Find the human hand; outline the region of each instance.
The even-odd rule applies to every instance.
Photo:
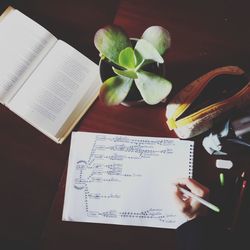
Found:
[[[209,189],[201,184],[195,180],[191,178],[185,178],[177,180],[175,183],[174,182],[176,189],[174,193],[175,200],[181,212],[185,214],[189,220],[193,219],[199,216],[206,215],[207,211],[207,208],[198,201],[197,200],[190,197],[188,197],[179,190],[178,187],[179,186],[189,190],[194,194],[195,194],[200,197],[206,199],[208,199],[209,193]]]

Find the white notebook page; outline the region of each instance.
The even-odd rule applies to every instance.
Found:
[[[126,225],[145,226],[167,228],[176,228],[187,220],[176,209],[173,199],[172,189],[171,185],[176,178],[187,177],[192,177],[193,142],[176,139],[164,138],[127,136],[81,132],[73,132],[72,134],[70,151],[63,214],[63,220],[70,221],[104,223]]]

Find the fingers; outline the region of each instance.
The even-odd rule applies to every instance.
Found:
[[[193,193],[199,196],[205,198],[203,197],[208,197],[209,193],[209,189],[201,184],[195,180],[191,178],[181,178],[183,179],[178,179],[175,184],[178,186],[178,185],[186,187]]]
[[[176,200],[175,198],[176,202],[177,208],[190,220],[195,218],[197,216],[196,209],[196,208],[191,205],[191,198],[184,197],[182,193],[179,191],[178,190],[175,194]]]
[[[177,187],[174,192],[174,193],[176,204],[180,211],[184,214],[190,219],[192,219],[196,217],[201,215],[205,215],[207,212],[207,208],[195,199],[185,196]],[[188,189],[193,193],[203,198],[208,196],[209,194],[209,189],[201,184],[195,180],[190,178],[185,178],[181,179],[178,179],[175,183],[176,187],[181,186]]]
[[[178,207],[178,209],[182,212],[186,214],[190,209],[191,211],[190,202],[190,198],[184,196],[182,192],[181,192],[177,189],[175,193],[175,197],[176,203]]]

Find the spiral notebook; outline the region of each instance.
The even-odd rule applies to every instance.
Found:
[[[176,228],[187,220],[178,210],[174,201],[173,190],[173,181],[177,178],[188,177],[192,177],[193,161],[193,152],[194,142],[185,140],[155,137],[145,137],[95,133],[83,132],[74,132],[72,133],[67,175],[63,213],[62,219],[65,221],[117,224],[121,225],[142,226],[166,228]]]

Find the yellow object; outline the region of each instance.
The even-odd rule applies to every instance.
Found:
[[[166,108],[167,124],[170,130],[174,129],[177,135],[181,138],[189,138],[197,135],[207,130],[212,127],[214,120],[234,109],[238,109],[250,104],[250,84],[249,79],[246,78],[242,69],[236,66],[228,66],[217,68],[211,71],[192,82],[182,89],[169,103]],[[236,80],[233,85],[227,84],[228,93],[232,92],[232,89],[239,88],[237,91],[227,98],[217,101],[213,103],[209,103],[209,100],[215,97],[210,95],[206,100],[203,101],[205,106],[199,108],[199,106],[195,107],[194,103],[203,95],[206,94],[206,88],[212,79],[222,75],[227,76],[234,75],[243,77],[245,81],[244,85]],[[215,95],[217,89],[220,89],[219,83],[217,82],[218,85],[213,86]],[[194,110],[193,112],[189,110],[191,106]],[[205,105],[207,101],[209,104]]]

